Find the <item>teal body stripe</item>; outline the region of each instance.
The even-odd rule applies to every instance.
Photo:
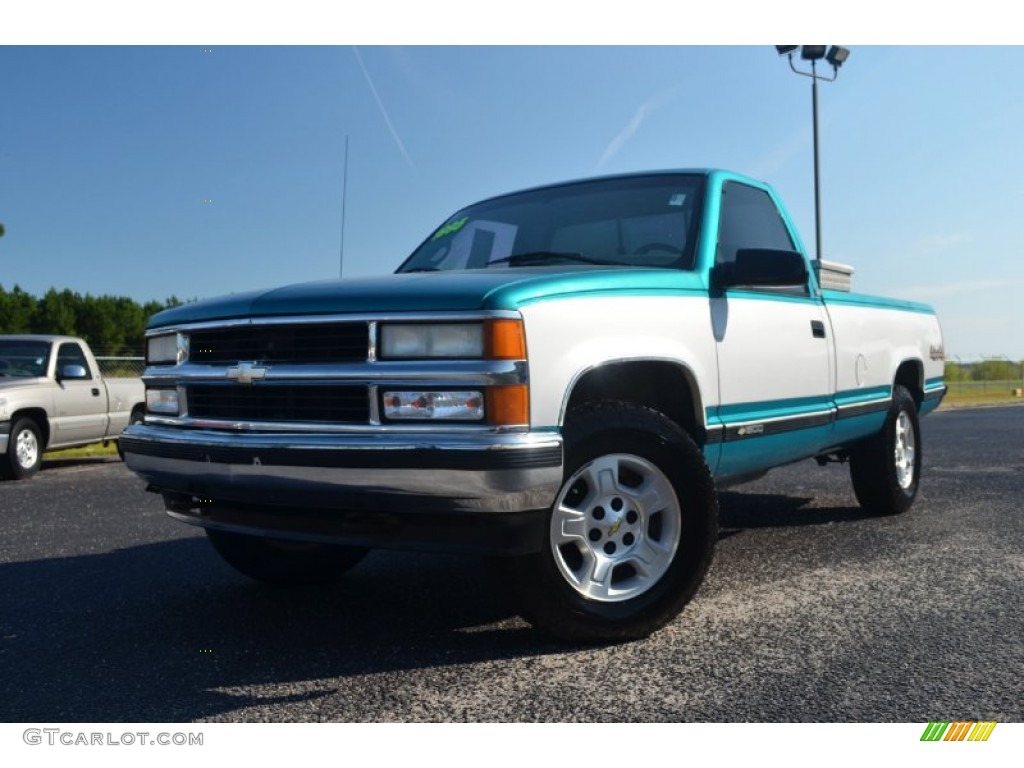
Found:
[[[891,397],[891,386],[879,386],[867,389],[838,392],[834,397],[828,395],[724,405],[706,409],[706,418],[709,426],[773,419],[805,415],[830,411],[835,406],[847,406],[863,404]]]
[[[828,444],[821,450],[842,446],[871,434],[876,433],[882,429],[888,414],[888,409],[845,418],[840,418],[834,423],[832,432],[829,437]]]
[[[582,297],[604,297],[613,296],[630,297],[683,295],[708,299],[708,288],[704,275],[689,271],[648,268],[579,268],[543,276],[533,275],[523,279],[511,280],[490,290],[479,300],[483,309],[514,309],[540,302]]]
[[[719,463],[714,475],[721,479],[746,475],[808,457],[809,446],[813,455],[815,446],[823,446],[828,445],[832,424],[788,432],[726,442],[720,445],[721,451]]]
[[[888,309],[913,312],[925,314],[934,315],[935,311],[931,306],[922,303],[841,291],[829,290],[822,290],[821,292],[826,304],[843,305]]]
[[[551,295],[534,296],[505,302],[506,297],[501,297],[502,301],[492,301],[488,309],[515,309],[547,301],[580,298],[615,297],[631,298],[636,297],[667,296],[691,296],[697,298],[708,298],[708,291],[699,290],[664,288],[640,288],[636,289],[618,288],[610,288],[588,289]]]
[[[886,385],[865,389],[843,391],[836,394],[835,399],[836,404],[840,406],[850,406],[890,397],[892,393],[891,386]]]
[[[794,420],[819,414],[833,416],[829,423],[806,426],[795,425],[793,430],[770,433],[771,423],[765,424],[766,434],[737,437],[726,434],[726,439],[713,447],[718,449],[719,458],[714,474],[721,479],[746,475],[850,443],[880,430],[887,416],[886,402],[891,398],[891,386],[879,386],[861,390],[843,391],[833,396],[818,396],[726,405],[705,410],[708,427],[726,429],[735,424],[790,418]],[[844,416],[843,409],[861,405],[870,406],[869,412]],[[876,402],[879,406],[878,411],[870,408]]]
[[[815,304],[820,306],[823,302],[819,298],[806,295],[779,293],[730,288],[725,293],[726,299],[789,303]]]

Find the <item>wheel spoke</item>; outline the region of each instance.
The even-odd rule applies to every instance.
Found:
[[[671,552],[645,536],[637,545],[632,554],[631,562],[635,570],[644,577],[649,578],[664,568],[664,562]]]
[[[656,482],[648,482],[641,495],[636,499],[636,503],[639,508],[637,511],[649,516],[660,509],[662,506],[662,497],[659,486]]]
[[[584,538],[586,534],[586,519],[583,513],[560,504],[555,514],[560,517],[560,525],[557,536],[553,536],[553,543],[560,545],[572,541],[577,541]]]
[[[597,485],[599,495],[604,496],[610,495],[618,491],[617,469],[617,465],[604,465],[599,468],[597,472]]]
[[[586,579],[583,585],[585,594],[589,597],[598,598],[607,598],[611,589],[611,578],[615,561],[610,558],[594,553],[589,559]]]

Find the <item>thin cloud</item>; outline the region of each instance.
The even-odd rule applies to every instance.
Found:
[[[646,119],[665,103],[669,96],[678,88],[674,88],[669,92],[663,92],[650,98],[639,106],[631,118],[619,133],[611,140],[602,153],[597,166],[602,167],[608,162],[632,139]]]
[[[767,178],[771,177],[784,168],[797,156],[807,152],[811,139],[811,132],[803,127],[792,132],[771,150],[753,160],[748,166],[746,172],[754,178]]]
[[[416,168],[391,120],[369,73],[358,50],[358,46],[353,46],[353,50],[366,81],[376,101],[385,122],[399,150],[413,171],[416,172]]]

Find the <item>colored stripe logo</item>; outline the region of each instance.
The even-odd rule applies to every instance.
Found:
[[[993,721],[957,721],[955,722],[929,722],[920,740],[925,741],[987,741],[997,723]]]

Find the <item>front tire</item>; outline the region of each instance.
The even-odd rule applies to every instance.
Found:
[[[910,508],[918,491],[921,468],[921,443],[919,421],[916,402],[908,390],[900,384],[894,388],[892,402],[882,432],[853,448],[850,455],[850,472],[855,494],[862,508],[876,514],[889,515],[902,513]]]
[[[40,467],[44,448],[39,428],[35,421],[30,418],[24,417],[14,422],[9,437],[8,450],[3,463],[3,475],[16,480],[27,478],[36,473]]]
[[[361,561],[370,550],[362,547],[335,545],[268,538],[214,529],[205,529],[208,539],[219,555],[231,566],[246,576],[269,585],[292,587],[332,583]]]
[[[563,640],[582,643],[626,641],[645,637],[676,617],[697,590],[709,566],[717,534],[717,499],[712,478],[699,448],[681,428],[658,411],[624,402],[602,401],[585,405],[569,413],[564,430],[565,456],[563,484],[550,511],[543,549],[538,553],[503,560],[498,564],[499,574],[518,601],[521,613],[535,626]]]

